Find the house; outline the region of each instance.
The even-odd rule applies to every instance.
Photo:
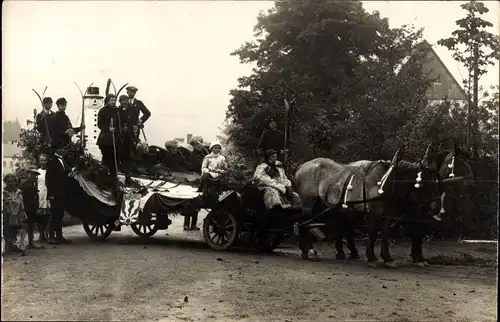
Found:
[[[16,155],[20,156],[22,152],[21,148],[17,147],[17,142],[3,142],[2,145],[2,173],[4,174],[9,173],[13,173],[16,168],[16,163],[20,162],[19,161],[14,159],[14,155]]]
[[[424,40],[422,43],[418,44],[411,54],[403,60],[403,66],[399,72],[404,71],[406,65],[415,57],[417,52],[420,52],[424,54],[423,72],[425,74],[429,73],[428,77],[434,80],[431,86],[427,89],[426,96],[431,104],[439,103],[446,99],[451,102],[455,102],[461,105],[465,105],[468,101],[468,95],[443,62],[428,42]]]

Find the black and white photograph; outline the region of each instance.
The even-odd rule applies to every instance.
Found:
[[[433,1],[279,0],[272,1],[8,0],[2,3],[2,276],[1,321],[283,321],[445,321],[498,321],[499,93],[500,77],[500,1]]]

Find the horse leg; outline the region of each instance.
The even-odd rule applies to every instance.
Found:
[[[348,221],[347,240],[347,248],[349,249],[350,253],[350,254],[348,258],[350,260],[360,259],[359,253],[356,247],[354,238],[355,236],[355,229],[357,225],[356,225],[358,221],[355,219]]]
[[[390,254],[389,247],[389,239],[391,235],[391,220],[387,217],[384,222],[383,229],[382,239],[381,244],[381,251],[380,255],[384,261],[384,266],[392,268],[396,266],[395,263]]]
[[[422,248],[423,242],[423,232],[424,228],[422,223],[414,223],[414,224],[411,230],[412,245],[411,248],[411,256],[415,265],[422,267],[428,265],[423,256],[423,252]]]
[[[369,234],[367,242],[365,255],[366,255],[369,266],[374,266],[377,261],[377,257],[375,256],[374,247],[375,243],[377,239],[379,228],[381,218],[379,215],[373,214],[369,216],[368,223],[368,230]]]
[[[336,255],[336,260],[345,260],[346,258],[343,245],[343,232],[345,228],[346,224],[346,222],[345,218],[339,218],[335,224],[334,233],[335,231],[335,246],[337,254]]]

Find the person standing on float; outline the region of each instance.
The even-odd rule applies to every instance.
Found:
[[[265,161],[265,155],[266,151],[271,150],[275,150],[278,154],[278,159],[283,163],[284,138],[284,134],[281,130],[277,129],[277,122],[275,118],[271,117],[268,124],[270,128],[264,130],[259,140],[258,146],[257,148],[258,154],[261,159],[261,163]]]
[[[135,98],[135,96],[138,90],[135,86],[129,86],[125,89],[127,90],[127,94],[129,98],[129,107],[131,110],[131,116],[132,114],[131,123],[132,127],[137,127],[134,128],[137,140],[139,138],[139,134],[140,130],[144,128],[144,123],[151,117],[151,112],[147,108],[142,101]],[[141,113],[142,113],[142,117],[139,117]]]
[[[109,175],[113,178],[117,178],[117,171],[116,167],[118,160],[115,160],[121,147],[119,134],[122,132],[121,125],[119,119],[119,111],[116,105],[116,96],[113,94],[108,94],[105,99],[104,106],[98,111],[97,122],[98,127],[101,131],[98,138],[97,142],[102,154],[102,164],[107,167],[109,171]]]
[[[53,116],[50,125],[50,129],[52,141],[52,147],[56,149],[61,147],[65,147],[69,145],[74,134],[78,133],[85,128],[85,126],[77,127],[73,127],[71,122],[65,111],[67,107],[67,101],[64,97],[57,99],[56,103],[58,110]]]
[[[46,145],[50,145],[49,138],[51,137],[50,128],[50,124],[52,123],[52,119],[54,115],[54,113],[51,109],[53,105],[53,101],[51,97],[45,97],[42,101],[42,111],[36,115],[35,119],[37,132],[40,134],[40,142]]]

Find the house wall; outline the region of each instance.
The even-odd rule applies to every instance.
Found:
[[[3,175],[7,174],[8,173],[13,173],[15,169],[16,159],[15,161],[12,157],[6,156],[4,156],[2,162],[2,171]]]
[[[467,101],[467,98],[450,73],[446,69],[433,50],[429,50],[426,56],[426,62],[423,66],[423,72],[426,73],[430,72],[429,77],[432,78],[439,78],[427,90],[426,95],[429,100],[442,100],[445,96],[450,100]]]

